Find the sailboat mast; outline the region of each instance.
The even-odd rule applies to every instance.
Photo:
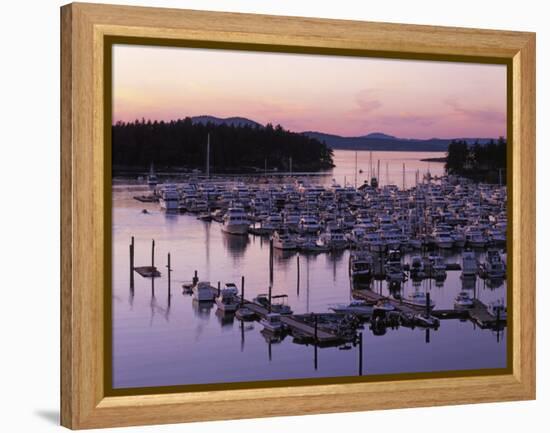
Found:
[[[355,188],[357,188],[357,151],[355,151]]]
[[[373,170],[372,155],[372,150],[370,153],[370,178],[372,179],[374,176]]]
[[[206,162],[206,177],[209,178],[210,178],[210,135],[208,132],[207,137],[207,143]]]

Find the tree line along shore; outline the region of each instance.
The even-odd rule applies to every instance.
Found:
[[[153,163],[159,168],[175,171],[204,170],[206,166],[208,147],[210,171],[217,173],[249,173],[269,171],[319,172],[334,168],[333,151],[324,141],[307,135],[286,130],[279,125],[240,125],[218,124],[210,122],[198,123],[188,118],[166,122],[141,119],[131,122],[117,122],[112,128],[112,158],[113,174],[143,172]],[[465,140],[453,140],[449,143],[446,157],[421,159],[428,162],[443,162],[447,173],[468,177],[474,180],[492,183],[502,182],[506,174],[506,142],[502,137],[485,143],[469,143]]]
[[[454,174],[489,183],[504,183],[506,178],[507,158],[507,142],[501,137],[497,140],[491,140],[487,143],[481,144],[477,142],[470,144],[463,140],[454,140],[450,143],[445,160],[445,169],[448,174]]]
[[[324,143],[316,139],[269,124],[264,127],[247,125],[241,126],[207,123],[195,123],[189,118],[168,122],[144,120],[137,120],[133,122],[119,122],[112,126],[112,162],[114,171],[148,168],[152,162],[157,167],[181,169],[205,169],[207,156],[206,154],[208,135],[210,144],[209,162],[211,171],[218,173],[268,171],[321,171],[333,168],[333,151]]]

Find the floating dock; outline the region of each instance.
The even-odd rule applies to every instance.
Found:
[[[322,345],[336,344],[342,342],[342,338],[332,333],[326,331],[318,327],[316,332],[315,327],[301,320],[302,317],[309,317],[312,315],[281,315],[281,322],[285,324],[291,331],[295,330],[315,340],[315,336],[317,336],[317,342]],[[268,309],[256,303],[245,300],[243,306],[254,312],[263,318],[269,313]]]
[[[482,328],[493,328],[506,323],[506,318],[498,319],[489,313],[486,305],[477,299],[473,299],[474,304],[472,308],[451,309],[441,310],[432,310],[430,314],[439,319],[469,319],[473,321]],[[399,311],[408,314],[416,315],[425,312],[425,307],[418,306],[418,307],[403,303],[402,301],[383,296],[370,290],[354,290],[353,293],[354,298],[361,299],[374,304],[383,299],[389,302]]]
[[[133,268],[135,272],[136,272],[143,277],[147,278],[151,278],[155,277],[156,278],[161,276],[161,274],[156,267],[152,266],[142,266],[138,267]]]

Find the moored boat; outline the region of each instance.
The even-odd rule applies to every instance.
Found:
[[[458,308],[469,308],[473,307],[473,299],[467,291],[461,291],[456,297],[454,303],[454,305]]]
[[[242,207],[230,207],[224,216],[222,224],[222,231],[229,234],[242,235],[247,235],[250,223],[250,222],[246,213]]]

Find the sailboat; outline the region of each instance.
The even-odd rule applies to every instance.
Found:
[[[155,187],[158,183],[158,179],[154,171],[154,164],[152,163],[151,162],[149,174],[147,177],[147,182],[148,186],[153,187]]]

